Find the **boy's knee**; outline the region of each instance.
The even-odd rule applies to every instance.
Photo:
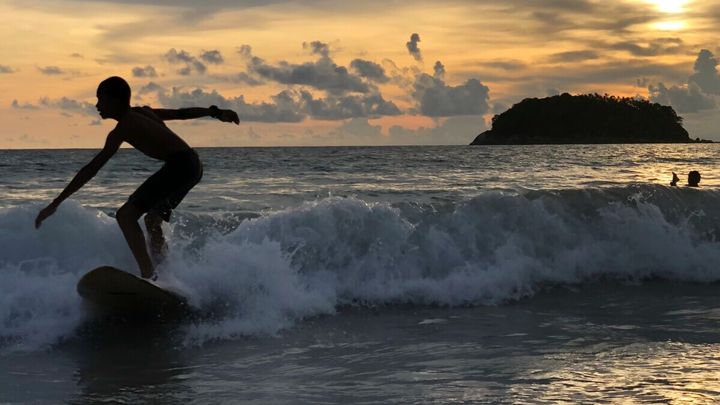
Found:
[[[140,214],[138,209],[131,205],[125,204],[116,211],[116,219],[118,223],[122,226],[122,225],[130,223],[135,222],[139,219]]]

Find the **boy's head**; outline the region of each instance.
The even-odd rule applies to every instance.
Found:
[[[688,174],[688,185],[692,187],[698,187],[701,180],[701,176],[699,172],[694,170],[695,171],[690,171]]]
[[[122,78],[117,76],[113,76],[102,81],[97,88],[97,94],[98,102],[96,106],[102,118],[119,118],[118,115],[124,112],[130,106],[131,92],[130,85]]]

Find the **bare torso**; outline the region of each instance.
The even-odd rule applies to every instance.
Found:
[[[146,155],[153,158],[165,161],[174,153],[190,149],[189,145],[165,125],[159,117],[153,113],[151,108],[147,107],[132,107],[119,121],[116,127],[111,134],[120,140],[128,143]]]

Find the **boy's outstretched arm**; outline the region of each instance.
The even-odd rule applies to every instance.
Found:
[[[111,157],[115,154],[122,142],[120,136],[112,132],[108,136],[104,147],[90,162],[81,169],[78,172],[71,181],[55,200],[52,201],[46,208],[42,209],[36,218],[34,227],[39,228],[44,220],[55,212],[57,208],[62,202],[79,189],[97,174],[97,173]]]
[[[235,111],[227,109],[221,109],[215,106],[208,107],[210,108],[195,107],[175,109],[158,109],[152,108],[152,110],[161,120],[179,120],[192,119],[204,117],[212,117],[224,122],[232,122],[239,125],[239,117]]]

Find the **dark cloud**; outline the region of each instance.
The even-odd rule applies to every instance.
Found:
[[[161,92],[166,91],[164,87],[154,82],[149,82],[149,83],[145,85],[140,89],[138,93],[141,94],[145,94],[157,92]]]
[[[246,102],[243,96],[227,98],[214,90],[208,92],[202,89],[197,89],[186,91],[176,88],[169,91],[160,88],[155,90],[159,101],[164,107],[173,108],[179,108],[196,106],[217,105],[222,108],[232,108],[238,113],[242,121],[277,122],[299,122],[307,118],[312,118],[320,120],[337,120],[361,117],[377,117],[389,115],[397,115],[402,113],[395,104],[386,100],[379,94],[330,96],[317,98],[307,91],[285,90],[272,97],[270,102],[250,103]]]
[[[418,44],[420,41],[420,37],[418,33],[413,33],[410,38],[410,40],[406,44],[407,49],[411,56],[417,61],[421,61],[423,60],[422,56],[421,51],[418,46]]]
[[[92,103],[71,99],[66,97],[62,97],[58,99],[52,99],[45,97],[39,100],[38,104],[34,104],[26,102],[22,104],[15,99],[11,104],[12,108],[30,110],[37,110],[43,108],[47,108],[58,109],[65,113],[66,116],[71,116],[66,114],[68,112],[94,116],[98,115],[95,107]]]
[[[329,49],[329,45],[320,41],[313,41],[309,43],[303,42],[303,49],[310,49],[313,54],[316,54],[326,58],[330,57],[329,56],[330,51]]]
[[[4,65],[0,65],[0,74],[5,74],[12,73],[16,72],[10,66]]]
[[[702,49],[699,53],[694,65],[694,72],[688,79],[688,83],[697,85],[702,91],[708,94],[720,95],[720,77],[718,76],[717,67],[718,63],[712,52],[706,49]]]
[[[648,86],[649,98],[651,101],[666,105],[670,105],[676,109],[679,113],[694,113],[705,110],[714,109],[716,106],[716,99],[711,95],[720,95],[720,78],[717,71],[717,61],[712,53],[708,49],[703,49],[699,53],[694,64],[694,73],[690,75],[687,81],[687,85],[673,85],[668,87],[663,83]]]
[[[212,64],[220,64],[224,63],[224,58],[223,58],[221,53],[217,50],[212,50],[208,51],[203,51],[200,56],[201,59],[206,62]]]
[[[436,61],[436,62],[433,69],[434,70],[434,74],[433,76],[438,79],[443,80],[445,75],[445,68],[443,64],[439,61]]]
[[[47,66],[45,67],[40,67],[36,68],[43,74],[48,75],[60,75],[66,72],[59,67],[57,66]]]
[[[684,46],[683,41],[679,38],[658,38],[647,42],[643,41],[636,42],[630,41],[624,41],[606,45],[607,49],[620,50],[624,50],[635,56],[639,56],[643,57],[664,55],[680,53],[684,51]]]
[[[494,11],[499,18],[509,15],[513,15],[512,24],[516,26],[522,23],[524,32],[537,38],[538,35],[555,40],[570,39],[577,43],[578,37],[577,32],[600,31],[612,35],[632,33],[634,27],[652,22],[662,17],[652,4],[644,4],[615,1],[606,2],[581,0],[555,1],[513,0],[500,7],[500,12]]]
[[[244,44],[245,45],[241,45],[238,49],[238,54],[246,58],[251,58],[252,56],[252,48],[250,45]]]
[[[165,60],[172,64],[178,64],[185,65],[176,72],[182,75],[190,75],[194,71],[200,74],[204,74],[207,70],[207,66],[195,57],[190,55],[189,53],[183,50],[178,51],[174,48],[171,48],[164,56]]]
[[[51,99],[46,97],[39,100],[40,105],[49,108],[54,108],[62,110],[91,116],[97,116],[97,111],[94,104],[88,102],[80,101],[64,97],[57,99]]]
[[[635,83],[638,77],[651,77],[668,81],[684,80],[687,76],[686,70],[687,66],[681,63],[670,65],[664,63],[650,62],[644,59],[638,60],[608,59],[610,60],[601,60],[596,63],[578,68],[577,64],[557,65],[551,69],[535,72],[529,76],[506,78],[498,78],[498,81],[511,81],[520,87],[524,83],[531,83],[535,86],[541,85],[540,90],[544,91],[548,86],[573,90],[577,86],[584,87],[586,93],[588,85],[627,83]],[[530,93],[528,97],[537,96]]]
[[[148,65],[144,67],[135,67],[132,69],[132,73],[133,77],[156,77],[157,73],[154,67],[150,65]]]
[[[390,101],[384,100],[380,94],[362,95],[329,96],[325,98],[321,98],[315,99],[308,91],[300,91],[301,108],[312,118],[323,120],[337,120],[350,118],[367,117],[374,117],[399,115],[401,112],[397,106]]]
[[[649,85],[650,101],[666,105],[671,105],[678,113],[691,113],[714,108],[716,104],[713,98],[702,93],[701,89],[696,84],[692,83],[686,86],[676,86],[666,87],[662,82],[655,86]]]
[[[244,84],[250,86],[260,86],[266,83],[261,80],[252,76],[245,72],[241,72],[236,74],[224,76],[220,76],[223,81],[227,81],[233,83],[237,83]]]
[[[84,59],[84,56],[82,54],[78,53],[72,53],[70,56],[74,58],[83,59]]]
[[[358,73],[358,75],[372,81],[380,83],[386,83],[391,79],[386,75],[385,70],[382,66],[374,62],[360,59],[356,59],[351,62],[350,67]]]
[[[251,55],[249,48],[245,48],[245,55],[248,60],[248,71],[262,78],[284,84],[291,85],[304,85],[335,94],[342,94],[347,92],[370,93],[375,87],[364,81],[362,77],[352,74],[343,66],[338,66],[330,57],[322,55],[317,61],[298,64],[294,64],[282,61],[275,65],[267,63],[262,59]]]
[[[599,59],[598,53],[594,51],[590,50],[582,50],[580,51],[574,51],[562,52],[553,54],[548,57],[548,61],[551,63],[558,63],[579,62],[587,60]]]
[[[418,104],[420,113],[430,117],[443,117],[461,115],[478,115],[486,113],[489,109],[489,88],[476,79],[469,79],[464,84],[457,86],[448,86],[444,81],[432,76],[422,73],[416,77],[413,95]]]
[[[216,105],[221,108],[230,108],[237,112],[241,121],[276,122],[300,122],[306,117],[298,109],[297,103],[290,92],[284,91],[272,97],[272,103],[263,102],[259,103],[247,103],[243,96],[226,98],[214,90],[207,92],[201,89],[196,89],[188,91],[184,91],[175,87],[169,92],[158,91],[158,100],[166,108],[179,108],[201,106]]]

